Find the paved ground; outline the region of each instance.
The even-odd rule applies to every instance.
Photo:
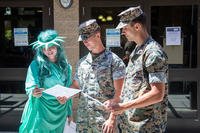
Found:
[[[184,118],[176,118],[170,109],[168,109],[168,122],[167,133],[200,133],[200,121],[198,121],[196,120],[197,116],[197,111],[195,110],[190,110],[189,105],[189,103],[185,97],[186,96],[170,96],[170,103],[171,101],[173,108],[174,106],[178,114]],[[26,98],[26,96],[24,95],[16,95],[11,97],[13,98],[4,99],[8,97],[8,95],[1,97],[1,102],[2,103],[0,106],[0,114],[1,112],[0,119],[0,133],[17,133],[20,122],[22,111],[24,104],[20,105]],[[5,114],[2,114],[6,111],[7,111],[13,107],[14,107],[17,106],[17,108]],[[2,101],[9,101],[7,105],[5,105]],[[19,102],[14,102],[17,101]]]
[[[198,121],[196,121],[192,119],[168,119],[168,124],[167,133],[200,133],[200,122]]]

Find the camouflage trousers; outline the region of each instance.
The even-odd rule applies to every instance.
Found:
[[[128,121],[128,119],[124,114],[119,117],[119,121],[120,129],[121,129],[120,133],[165,133],[166,126],[166,122],[154,121],[152,119],[148,119],[138,122]]]
[[[94,123],[89,125],[86,123],[80,123],[78,122],[76,123],[77,127],[77,133],[102,133],[103,132],[102,127],[102,123]],[[118,127],[116,123],[115,131],[114,133],[120,133]]]

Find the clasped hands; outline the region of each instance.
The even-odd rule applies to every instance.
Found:
[[[102,104],[104,104],[104,107],[106,110],[111,112],[115,115],[121,114],[126,110],[123,103],[119,103],[114,100],[110,99],[112,100],[108,100]]]
[[[121,110],[121,107],[119,103],[117,102],[120,101],[115,99],[112,99],[108,100],[103,103],[104,107],[104,109],[110,112],[111,112],[109,117],[110,118],[106,120],[103,125],[102,128],[103,133],[115,133],[116,131],[116,115],[120,114],[124,111]]]
[[[42,96],[42,92],[46,89],[42,88],[38,88],[37,86],[33,89],[32,94],[33,96],[37,98],[41,97]],[[68,99],[68,98],[64,96],[61,96],[57,97],[58,102],[61,104],[65,104]]]

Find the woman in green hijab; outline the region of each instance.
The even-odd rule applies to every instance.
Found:
[[[47,94],[41,92],[44,90],[50,88],[57,84],[59,84],[68,87],[71,85],[71,71],[72,73],[71,67],[67,60],[63,50],[62,42],[63,37],[58,36],[58,33],[54,30],[47,30],[40,33],[37,41],[31,44],[35,50],[35,58],[31,63],[28,69],[27,74],[25,85],[25,89],[28,96],[28,100],[26,104],[22,115],[20,128],[19,129],[19,133],[62,133],[68,116],[70,121],[72,114],[72,100],[70,99],[66,101],[66,97],[60,97],[56,98]]]

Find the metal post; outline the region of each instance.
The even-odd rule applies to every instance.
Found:
[[[197,119],[199,122],[200,125],[200,81],[197,81]]]

